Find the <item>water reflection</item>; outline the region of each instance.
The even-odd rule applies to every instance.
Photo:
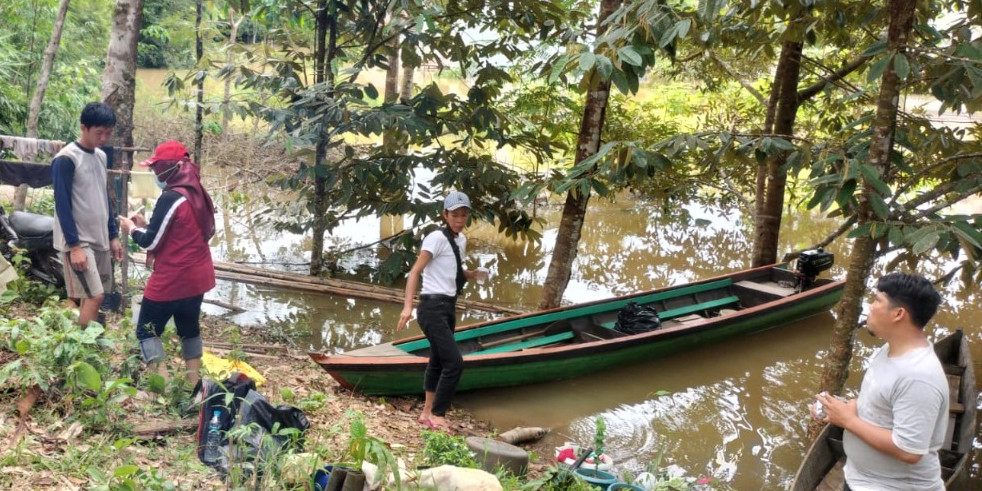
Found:
[[[664,450],[662,465],[676,466],[692,475],[715,476],[737,489],[780,489],[789,484],[806,448],[807,407],[818,385],[834,318],[829,313],[769,331],[644,363],[570,380],[538,385],[460,394],[455,402],[505,430],[515,426],[544,426],[554,429],[537,447],[537,452],[548,455],[565,441],[592,444],[597,416],[605,418],[607,429],[606,447],[620,470],[640,472]],[[685,213],[668,215],[660,208],[622,199],[614,203],[593,200],[564,302],[575,303],[704,278],[748,267],[751,245],[745,220],[737,211],[685,207]],[[309,294],[223,282],[210,295],[248,309],[232,317],[235,322],[280,332],[301,346],[317,350],[343,351],[417,333],[416,327],[398,334],[394,330],[401,304]],[[483,285],[468,285],[465,297],[532,311],[538,303],[555,238],[561,205],[539,208],[547,224],[541,245],[517,243],[499,238],[493,227],[478,225],[468,228],[470,265],[489,267],[493,278]],[[229,219],[222,235],[216,239],[216,257],[281,264],[284,269],[304,270],[304,239],[263,228],[249,230],[247,221]],[[972,341],[975,360],[982,360],[982,344],[976,319],[981,315],[978,291],[954,285],[945,288],[946,303],[937,318],[936,336],[962,325]],[[788,251],[819,242],[839,223],[805,213],[785,218],[780,251]],[[376,222],[345,223],[327,242],[342,249],[379,239]],[[863,332],[859,337],[848,386],[856,388],[867,358],[880,343]],[[339,259],[345,276],[365,278],[355,265],[375,260],[372,250]],[[838,243],[830,247],[839,262],[830,274],[840,276],[850,251]],[[489,314],[464,311],[457,322],[468,323],[484,319]],[[922,274],[941,277],[946,263],[923,267]],[[979,456],[975,457],[973,476],[979,475]]]

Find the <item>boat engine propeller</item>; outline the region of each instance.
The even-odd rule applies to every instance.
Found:
[[[816,277],[823,271],[830,269],[834,262],[834,253],[823,251],[823,247],[816,249],[802,251],[796,262],[795,266],[797,287],[798,291],[804,291],[810,289],[814,284]]]

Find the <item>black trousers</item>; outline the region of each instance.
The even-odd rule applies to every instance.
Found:
[[[462,356],[454,339],[454,332],[456,319],[455,306],[455,297],[436,295],[422,295],[417,310],[418,321],[426,338],[430,341],[431,353],[424,377],[424,390],[435,393],[432,412],[436,416],[444,416],[450,405],[462,373],[463,365]]]

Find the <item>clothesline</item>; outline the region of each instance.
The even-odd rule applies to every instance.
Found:
[[[9,149],[21,161],[27,163],[35,163],[43,165],[48,164],[44,162],[33,162],[39,153],[44,153],[50,156],[55,156],[66,144],[66,142],[55,140],[50,140],[4,135],[0,135],[0,149]],[[113,146],[113,151],[134,152],[149,152],[153,150],[141,147],[121,147]]]
[[[9,149],[20,161],[0,159],[0,183],[17,186],[25,184],[33,188],[45,187],[51,184],[51,177],[50,162],[39,162],[33,161],[40,152],[52,156],[58,153],[66,143],[61,141],[29,138],[5,135],[0,135],[0,150]],[[148,152],[152,150],[140,147],[117,147],[113,146],[113,153],[120,151],[139,152]],[[110,172],[116,174],[128,174],[129,172],[111,168],[113,165],[114,155],[109,155]]]

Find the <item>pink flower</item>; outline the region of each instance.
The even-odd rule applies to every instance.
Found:
[[[714,479],[709,477],[705,477],[698,479],[696,482],[697,485],[701,485],[708,484],[712,483]]]

